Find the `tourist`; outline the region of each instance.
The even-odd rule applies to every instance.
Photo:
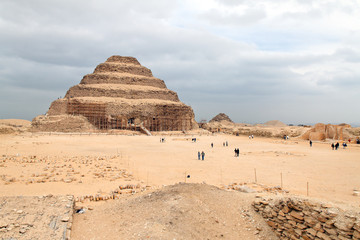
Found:
[[[226,141],[226,146],[228,146],[228,141]]]
[[[205,154],[203,150],[201,153],[202,160],[204,160]]]
[[[252,140],[254,137],[254,135],[251,135]]]
[[[331,145],[332,149],[333,151],[335,147],[335,146],[333,142]]]
[[[345,148],[346,150],[347,145],[344,141],[342,145],[344,150]]]
[[[237,149],[236,148],[234,149],[235,157],[237,156]]]
[[[213,143],[211,143],[211,148],[213,148]]]
[[[312,147],[312,141],[310,139],[309,145],[310,143],[310,147]]]
[[[335,150],[338,150],[339,146],[339,145],[338,141],[335,145]]]
[[[201,155],[199,150],[198,153],[198,160],[200,160],[200,155]]]

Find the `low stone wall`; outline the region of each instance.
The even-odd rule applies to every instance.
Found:
[[[281,239],[303,239],[307,240],[314,239],[322,239],[326,240],[337,239],[360,239],[360,215],[358,209],[349,210],[345,210],[337,206],[331,204],[318,202],[314,200],[288,197],[289,198],[278,198],[274,199],[256,198],[253,204],[255,211],[259,212],[267,222],[267,223]]]

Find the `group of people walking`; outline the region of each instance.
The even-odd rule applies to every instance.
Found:
[[[205,153],[203,150],[200,154],[200,151],[198,151],[198,160],[202,160],[203,161],[205,157]]]
[[[335,144],[333,143],[331,144],[332,150],[338,150],[338,149],[340,145],[338,142]]]
[[[234,150],[235,154],[235,157],[239,157],[239,148],[235,148]]]

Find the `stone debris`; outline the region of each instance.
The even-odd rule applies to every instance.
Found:
[[[281,188],[280,186],[271,187],[260,184],[254,183],[249,183],[243,182],[245,183],[231,183],[227,185],[225,185],[221,187],[222,189],[233,190],[242,192],[247,193],[260,193],[264,192],[276,194],[284,194],[289,193],[289,191]]]
[[[97,156],[74,156],[66,157],[48,156],[27,156],[5,155],[0,158],[0,163],[5,168],[9,166],[17,166],[22,168],[23,172],[28,172],[27,174],[19,172],[15,175],[4,174],[0,175],[0,183],[2,182],[6,185],[17,183],[34,184],[38,183],[55,182],[74,183],[72,182],[84,183],[84,177],[94,177],[102,180],[115,181],[121,179],[130,181],[134,180],[133,174],[125,169],[121,168],[121,163],[123,159],[117,155],[96,157]]]
[[[75,198],[75,202],[80,202],[82,203],[88,201],[104,201],[112,199],[119,199],[122,194],[134,194],[142,192],[146,190],[147,190],[148,186],[145,187],[139,184],[128,184],[126,185],[121,185],[116,189],[108,194],[104,194],[88,195],[77,197]]]
[[[359,209],[354,209],[355,212],[343,209],[332,204],[316,202],[315,200],[311,200],[292,197],[284,198],[279,197],[274,199],[268,197],[267,199],[259,197],[252,203],[255,211],[259,212],[267,222],[267,223],[281,239],[303,239],[307,240],[312,239],[321,239],[325,240],[338,239],[360,239],[360,214]]]
[[[74,200],[72,196],[40,196],[38,197],[20,196],[14,197],[0,197],[0,239],[45,239],[70,239],[70,232],[72,221],[73,208],[67,208],[66,205],[73,206]],[[22,209],[18,209],[20,205]]]

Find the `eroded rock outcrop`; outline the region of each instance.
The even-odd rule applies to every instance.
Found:
[[[197,124],[194,119],[194,114],[192,108],[186,105],[179,100],[177,93],[166,88],[164,81],[153,76],[151,70],[143,66],[133,57],[112,56],[104,63],[98,65],[92,74],[85,75],[79,84],[70,88],[66,93],[65,97],[54,101],[51,105],[45,117],[35,118],[33,122],[33,128],[42,131],[50,131],[58,129],[62,131],[67,131],[71,130],[80,131],[93,130],[84,123],[84,119],[90,123],[95,129],[126,129],[139,130],[145,128],[151,131],[185,131],[197,128]],[[56,121],[65,126],[56,128],[51,127],[54,120],[53,116],[57,116]],[[69,118],[69,116],[81,116],[85,118],[78,118],[80,124],[76,124],[76,118]],[[66,122],[70,120],[72,124],[67,127]],[[73,130],[71,126],[77,126]]]
[[[301,138],[305,140],[311,140],[322,141],[327,139],[340,140],[346,140],[352,137],[349,134],[345,129],[351,128],[351,126],[347,124],[343,124],[337,125],[318,123],[304,134],[303,134]]]

